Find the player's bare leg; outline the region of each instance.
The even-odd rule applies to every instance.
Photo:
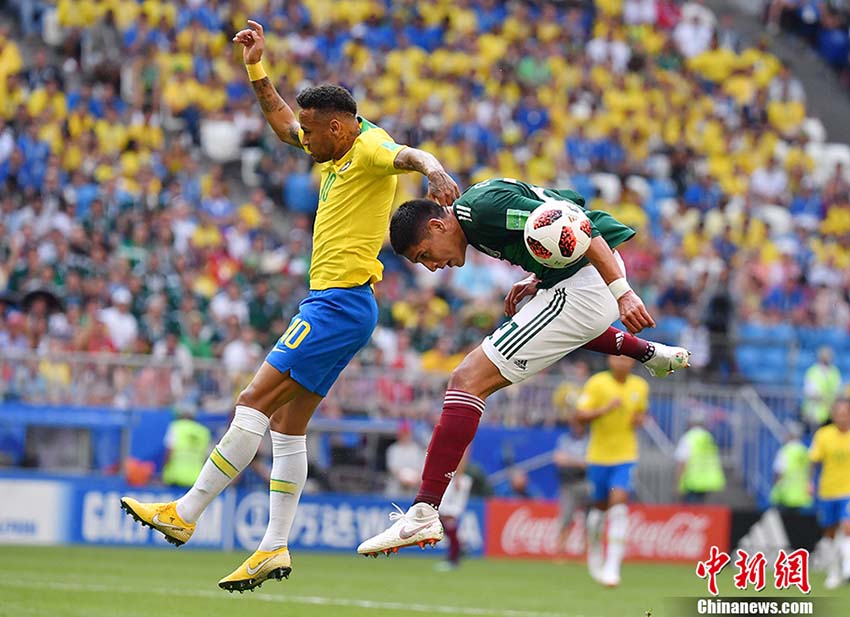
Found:
[[[269,427],[269,416],[298,395],[307,391],[290,377],[288,372],[283,374],[265,361],[248,386],[241,392],[236,401],[234,418],[228,430],[208,458],[192,488],[176,502],[164,503],[142,503],[129,497],[122,497],[121,502],[122,508],[137,521],[161,532],[169,542],[179,546],[188,541],[194,530],[197,519],[218,494],[253,460],[262,438]]]
[[[267,530],[256,551],[250,556],[234,571],[219,582],[219,587],[232,592],[251,590],[262,585],[266,580],[288,578],[292,569],[291,558],[288,548],[288,537],[307,475],[306,430],[310,419],[323,396],[308,391],[304,391],[278,409],[271,417],[270,433],[273,451],[273,464],[270,477],[269,520]]]

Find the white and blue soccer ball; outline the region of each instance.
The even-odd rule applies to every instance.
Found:
[[[524,240],[526,247],[533,258],[542,265],[552,268],[564,268],[574,263],[583,257],[590,246],[592,234],[591,223],[584,211],[577,205],[572,202],[564,200],[547,200],[532,212],[526,220],[524,228]]]

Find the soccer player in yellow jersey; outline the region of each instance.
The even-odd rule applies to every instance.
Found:
[[[816,431],[810,449],[810,457],[815,467],[820,467],[820,476],[817,489],[817,513],[818,521],[823,530],[828,558],[826,588],[835,589],[850,577],[850,399],[841,399],[834,403],[832,410],[832,423],[822,427]]]
[[[265,117],[281,141],[306,150],[321,167],[322,173],[310,271],[310,293],[246,389],[237,398],[233,422],[208,459],[192,488],[175,503],[146,504],[124,497],[121,506],[138,521],[159,531],[177,546],[189,540],[198,518],[211,501],[251,462],[266,431],[270,429],[274,455],[270,484],[270,523],[258,549],[240,567],[219,582],[220,588],[239,592],[255,588],[268,579],[288,577],[292,566],[287,548],[288,536],[307,473],[305,432],[312,413],[352,357],[368,342],[377,320],[377,307],[371,285],[381,280],[382,266],[377,257],[385,236],[399,173],[416,171],[428,177],[430,196],[448,206],[459,196],[458,188],[432,154],[395,143],[385,131],[357,115],[357,105],[348,90],[331,84],[308,88],[296,97],[301,110],[298,117],[276,91],[261,64],[265,41],[262,25],[249,20],[249,28],[238,32],[233,40],[241,45],[249,77]]]
[[[638,457],[637,429],[645,420],[649,402],[649,386],[645,380],[630,373],[636,361],[628,356],[610,356],[608,360],[610,370],[596,374],[587,381],[577,404],[580,419],[590,423],[590,436],[586,456],[588,481],[590,481],[592,505],[586,521],[588,541],[588,567],[592,577],[603,585],[614,587],[620,583],[620,568],[624,553],[628,518],[627,504],[632,488],[632,473]],[[602,553],[602,533],[606,515],[608,519],[607,542],[607,556]]]

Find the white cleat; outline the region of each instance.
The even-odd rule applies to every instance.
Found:
[[[604,586],[610,588],[614,588],[618,587],[621,581],[619,574],[612,572],[605,572],[596,580]]]
[[[362,542],[356,550],[360,555],[377,557],[381,553],[387,555],[398,552],[398,549],[411,546],[419,546],[422,550],[427,546],[433,546],[445,537],[437,510],[427,503],[416,503],[405,513],[397,505],[393,504],[396,511],[389,514],[390,521],[395,521],[388,529]]]
[[[603,584],[604,557],[600,549],[588,549],[587,564],[589,573],[592,579],[598,583]]]
[[[690,352],[682,347],[677,347],[669,346],[658,343],[653,343],[655,347],[655,353],[651,358],[643,363],[651,375],[655,377],[664,377],[671,374],[677,370],[689,367]]]
[[[825,588],[828,590],[833,590],[838,588],[844,583],[843,578],[840,572],[836,571],[830,571],[825,581]]]

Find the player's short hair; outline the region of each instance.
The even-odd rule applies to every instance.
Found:
[[[357,115],[357,105],[351,93],[342,86],[330,84],[322,84],[317,86],[306,88],[297,95],[296,100],[301,109],[309,109],[328,112],[343,112]]]
[[[427,222],[433,218],[444,218],[445,210],[436,202],[426,199],[414,199],[401,204],[392,217],[390,224],[390,241],[394,251],[402,256],[407,250],[421,242],[425,234]]]

